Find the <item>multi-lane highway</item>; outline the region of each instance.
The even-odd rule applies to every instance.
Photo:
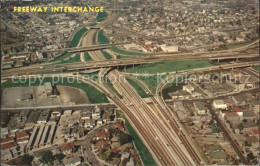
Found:
[[[161,121],[158,117],[127,82],[123,83],[124,81],[119,79],[121,79],[120,73],[116,69],[109,72],[110,68],[106,69],[101,69],[99,74],[100,78],[100,83],[104,83],[102,86],[106,88],[106,92],[111,96],[113,101],[125,112],[130,122],[137,131],[137,132],[153,155],[155,159],[159,165],[195,165],[195,164],[181,143],[181,141],[176,138],[176,134],[171,133],[165,126],[165,123]],[[106,85],[101,79],[105,80],[104,79],[104,75],[108,72],[108,77],[112,82],[117,90],[124,96],[124,100],[118,99],[113,93]],[[88,45],[92,45],[97,42],[96,35],[97,37],[98,30],[94,29],[82,40],[82,46]],[[92,51],[88,52],[94,61],[104,61],[106,60],[100,51]],[[119,80],[112,81],[114,77]],[[130,109],[128,106],[130,103],[132,106]]]
[[[36,65],[8,70],[4,71],[2,77],[5,78],[15,75],[43,74],[46,72],[56,72],[75,71],[87,69],[96,69],[100,68],[99,77],[100,75],[100,84],[81,76],[77,77],[85,82],[90,83],[107,95],[115,104],[125,112],[127,118],[155,159],[158,165],[199,165],[204,164],[199,154],[194,147],[189,137],[182,128],[177,119],[166,104],[162,97],[161,93],[166,81],[162,82],[157,89],[158,98],[154,97],[147,87],[143,84],[140,85],[148,93],[155,108],[151,108],[138,94],[133,88],[125,79],[123,75],[110,67],[138,64],[143,64],[150,63],[173,60],[194,59],[204,59],[217,60],[228,59],[251,58],[259,57],[259,55],[255,53],[244,53],[240,52],[253,47],[254,48],[259,41],[251,44],[243,48],[230,50],[200,53],[201,54],[193,53],[155,55],[142,57],[135,57],[127,59],[111,60],[106,60],[100,50],[104,46],[97,46],[97,35],[99,30],[112,23],[118,15],[116,13],[112,13],[106,20],[99,24],[97,28],[90,29],[87,35],[84,36],[81,41],[83,48],[90,48],[93,50],[88,50],[90,55],[94,61],[90,62],[85,62],[83,53],[81,53],[81,60],[82,62],[70,64],[50,65]],[[226,69],[248,67],[258,64],[258,60],[257,62],[250,62],[227,64],[222,64],[206,68],[186,71],[187,74],[198,70],[205,71],[212,71],[222,69]],[[118,98],[110,88],[105,83],[104,78],[105,74],[113,84],[115,88],[123,98]],[[240,157],[244,164],[247,164],[242,155]],[[77,51],[81,48],[76,48],[72,51]],[[73,75],[68,75],[68,77],[73,77]],[[85,49],[79,51],[87,51]],[[156,112],[160,113],[160,117]]]
[[[226,53],[222,55],[215,55],[217,56],[212,55],[208,56],[209,55],[202,55],[198,56],[190,55],[186,55],[181,56],[177,55],[158,56],[140,57],[125,59],[107,60],[103,57],[101,52],[99,51],[93,51],[89,52],[91,56],[94,61],[85,62],[81,62],[69,64],[58,64],[38,65],[34,65],[26,67],[17,68],[9,69],[11,70],[6,70],[2,73],[2,77],[13,76],[11,75],[34,74],[41,74],[47,72],[56,72],[75,71],[89,69],[107,68],[112,67],[132,65],[145,64],[167,61],[175,60],[202,59],[222,59],[220,60],[227,59],[235,59],[244,58],[246,59],[251,58],[255,58],[259,57],[259,54],[249,54],[241,53],[237,54],[233,53]],[[94,34],[97,32],[93,31],[90,32]],[[86,43],[84,39],[82,44]]]
[[[120,101],[128,108],[127,111],[123,110],[129,118],[130,120],[136,122],[136,118],[139,122],[137,128],[143,128],[144,131],[139,131],[141,136],[143,137],[152,151],[160,165],[197,165],[191,157],[186,148],[182,143],[182,142],[179,138],[177,133],[169,129],[167,123],[164,119],[160,119],[153,109],[150,108],[145,102],[130,85],[120,73],[116,70],[112,70],[112,71],[108,73],[108,77],[115,87],[123,97]]]

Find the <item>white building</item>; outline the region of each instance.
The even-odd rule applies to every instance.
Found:
[[[191,85],[189,83],[188,85],[184,85],[183,87],[183,91],[186,91],[190,93],[194,92],[195,88]]]
[[[178,52],[178,46],[161,46],[161,49],[165,52]]]
[[[227,104],[222,100],[214,100],[213,103],[213,107],[216,109],[227,109]]]

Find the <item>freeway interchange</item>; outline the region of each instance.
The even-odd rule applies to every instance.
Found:
[[[99,72],[100,77],[99,84],[82,76],[79,78],[84,81],[92,84],[109,97],[115,105],[124,111],[128,120],[149,150],[158,165],[205,165],[200,153],[196,151],[188,135],[183,130],[175,116],[171,112],[170,108],[167,106],[160,93],[164,84],[160,84],[157,91],[157,96],[154,96],[144,84],[140,83],[141,86],[151,98],[152,103],[155,107],[154,111],[138,94],[130,84],[126,81],[124,77],[115,67],[132,65],[145,64],[174,60],[195,59],[226,60],[224,59],[242,59],[259,58],[259,54],[255,53],[250,53],[244,52],[248,49],[256,48],[259,42],[257,41],[245,47],[239,49],[208,52],[200,53],[199,55],[196,53],[188,53],[166,54],[155,55],[138,57],[134,57],[126,59],[117,59],[107,60],[99,49],[108,48],[107,46],[101,46],[97,45],[97,36],[99,29],[112,24],[117,17],[117,13],[113,13],[106,20],[99,24],[99,28],[90,29],[87,35],[82,38],[82,46],[86,49],[74,48],[78,51],[86,51],[87,48],[93,48],[88,51],[93,60],[90,62],[85,62],[84,57],[80,59],[82,62],[67,64],[51,64],[35,65],[3,71],[2,75],[2,79],[7,79],[15,75],[25,75],[44,74],[47,72],[65,73],[69,71],[77,71],[91,69],[100,69]],[[252,66],[258,64],[258,61],[228,64],[221,64],[214,66],[201,69],[202,73],[204,71],[238,68]],[[123,98],[119,98],[104,82],[105,75],[112,82],[114,87],[120,94]],[[241,160],[243,161],[243,164],[250,164],[243,157],[243,155],[239,155]],[[187,72],[193,72],[197,70],[190,70]],[[237,153],[239,154],[239,149],[236,149]],[[158,111],[160,115],[156,114]]]

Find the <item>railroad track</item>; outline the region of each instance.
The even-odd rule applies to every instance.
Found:
[[[250,162],[248,161],[247,160],[243,154],[241,149],[240,148],[231,137],[220,120],[219,119],[214,111],[211,111],[211,112],[213,116],[216,120],[218,124],[221,128],[224,134],[227,138],[238,155],[243,164],[248,165],[250,165]],[[169,76],[158,85],[157,92],[156,92],[162,105],[165,105],[165,107],[163,108],[167,109],[169,115],[170,113],[171,115],[171,111],[170,109],[167,105],[163,98],[162,93],[163,88],[167,83],[173,79],[174,79],[179,76],[178,75],[189,74],[200,71],[200,69],[198,70],[191,71],[187,72],[179,73],[178,74],[174,76]],[[241,64],[233,64],[232,66],[227,64],[228,65],[221,65],[217,68],[215,68],[215,70],[224,69],[230,69],[243,67],[248,67],[246,66],[248,65],[250,66],[257,63],[255,62],[247,62],[248,64],[243,64],[241,67]],[[172,113],[173,127],[175,123],[177,127],[175,129],[177,132],[178,130],[177,126],[178,127],[179,127],[177,123],[176,116],[175,118],[173,114]],[[184,141],[185,143],[187,138],[185,136],[181,130],[181,134],[180,135]],[[210,71],[214,71],[214,69],[210,69],[212,70],[207,70]],[[247,71],[249,71],[251,70],[250,69],[247,68]]]

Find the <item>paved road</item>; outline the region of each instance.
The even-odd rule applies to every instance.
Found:
[[[56,72],[76,71],[88,69],[109,68],[111,67],[124,66],[139,64],[148,64],[158,62],[169,61],[173,60],[194,59],[200,59],[207,58],[205,59],[213,58],[205,56],[207,55],[201,56],[165,56],[147,57],[131,58],[127,59],[107,60],[102,56],[100,51],[91,51],[93,52],[89,52],[94,61],[90,61],[86,63],[82,62],[75,63],[71,64],[60,64],[38,65],[34,65],[27,67],[15,68],[8,70],[4,70],[2,73],[2,78],[14,75],[17,75],[40,74],[48,72]],[[238,55],[245,58],[251,58],[255,57],[255,58],[259,57],[259,54],[250,54],[246,55]],[[227,59],[232,58],[236,59],[237,57],[232,54],[234,53],[229,53],[230,55],[226,56]],[[223,58],[223,56],[218,56],[221,58]],[[213,57],[215,58],[217,59],[218,57]],[[244,63],[247,64],[249,63]]]

